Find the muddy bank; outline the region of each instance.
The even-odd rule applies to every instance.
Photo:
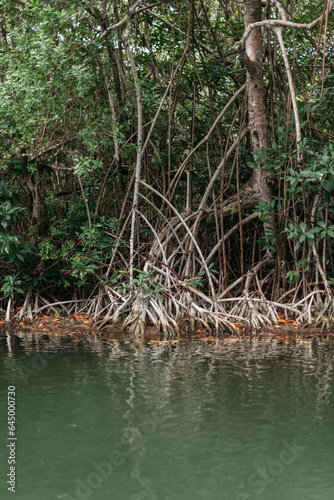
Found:
[[[132,334],[115,325],[105,327],[100,331],[93,322],[93,318],[82,315],[74,315],[67,317],[50,317],[42,315],[34,319],[34,322],[28,324],[22,321],[8,325],[0,320],[0,330],[4,330],[10,332],[24,332],[36,335],[61,336],[72,336],[75,338],[90,336],[97,336],[111,339],[120,340],[125,339],[130,340],[135,338]],[[287,344],[295,340],[311,339],[315,338],[329,340],[334,339],[334,325],[310,326],[301,327],[293,320],[279,320],[278,325],[267,326],[253,331],[240,325],[235,335],[221,333],[217,334],[204,330],[190,331],[186,324],[179,334],[168,338],[171,341],[191,339],[195,339],[207,341],[213,341],[227,339],[233,339],[238,340],[264,337],[277,339],[280,343]],[[154,327],[147,327],[144,336],[140,340],[149,341],[159,341],[166,340],[166,337]]]

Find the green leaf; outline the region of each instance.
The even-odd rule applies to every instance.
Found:
[[[301,244],[300,240],[299,242],[298,240],[297,243],[295,245],[294,249],[296,252],[299,248]]]

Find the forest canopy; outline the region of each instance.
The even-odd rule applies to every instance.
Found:
[[[190,327],[234,331],[238,321],[253,328],[277,321],[279,311],[293,315],[299,323],[333,318],[334,144],[334,41],[332,1],[191,0],[129,1],[3,0],[0,9],[0,306],[7,322],[14,318],[30,320],[42,310],[60,307],[64,314],[81,310],[93,316],[100,325],[121,321],[129,331],[139,335],[150,323],[166,334],[178,331],[181,324]]]

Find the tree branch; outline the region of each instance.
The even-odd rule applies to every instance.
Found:
[[[311,29],[323,19],[323,13],[321,16],[310,23],[306,24],[302,23],[297,23],[284,20],[275,19],[271,20],[266,20],[253,23],[248,26],[243,36],[240,41],[235,44],[235,50],[240,52],[245,50],[245,44],[252,30],[259,27],[265,26],[271,29],[278,26],[296,28],[307,29]],[[332,8],[333,2],[332,0],[329,0],[329,7],[328,12],[330,12]],[[281,11],[279,2],[274,2]]]
[[[140,8],[140,4],[142,4],[144,0],[137,0],[133,7],[129,9],[123,19],[117,23],[105,29],[93,42],[99,40],[107,35],[111,32],[119,28],[128,23],[133,16],[139,14],[139,13],[156,6],[172,1],[173,0],[162,0],[158,2],[141,7]]]

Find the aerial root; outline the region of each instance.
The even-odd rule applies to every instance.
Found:
[[[5,302],[6,309],[2,309],[6,322],[23,320],[29,324],[38,313],[55,314],[59,317],[60,307],[63,314],[68,315],[74,310],[94,315],[94,321],[99,329],[103,328],[108,324],[117,324],[136,336],[143,336],[147,326],[153,326],[167,337],[185,331],[192,333],[199,331],[228,333],[240,335],[238,327],[249,327],[252,331],[278,322],[279,318],[278,311],[284,311],[286,320],[290,314],[299,325],[306,324],[321,328],[322,333],[334,329],[334,299],[321,289],[314,290],[297,302],[285,303],[267,300],[263,295],[259,298],[244,290],[243,297],[231,297],[213,298],[184,281],[164,288],[158,292],[153,289],[147,289],[140,286],[122,291],[106,286],[97,296],[86,299],[75,299],[56,302],[51,302],[37,293],[28,292],[20,309],[14,314],[14,304],[12,300]]]
[[[331,330],[332,332],[334,325],[334,302],[332,298],[327,298],[326,300],[323,308],[320,312],[318,316],[314,326],[319,327],[321,327],[321,333],[323,333],[327,332]]]
[[[228,315],[224,313],[217,311],[211,311],[204,308],[200,306],[195,303],[191,304],[190,312],[189,316],[194,320],[203,323],[210,332],[213,328],[218,331],[227,331],[231,333],[238,333],[237,329],[233,322],[228,319]]]
[[[256,330],[262,327],[277,323],[278,315],[276,311],[274,306],[270,302],[270,301],[258,299],[254,299],[247,294],[245,296],[240,298],[240,299],[235,306],[233,306],[230,312],[231,315],[238,315],[243,321],[248,320],[249,327]]]
[[[154,325],[159,331],[163,331],[164,335],[172,335],[175,330],[178,331],[177,323],[174,320],[167,312],[162,303],[157,299],[150,297],[145,298],[141,289],[137,291],[136,297],[126,319],[123,324],[123,327],[128,329],[133,335],[138,336],[144,335],[146,325],[150,323]]]
[[[226,314],[222,306],[216,308],[216,310],[211,310],[194,301],[189,293],[183,293],[177,297],[169,292],[163,291],[163,297],[153,293],[146,296],[140,287],[121,298],[121,300],[115,301],[104,318],[98,324],[99,329],[103,328],[108,323],[115,323],[120,321],[124,316],[122,327],[136,336],[143,336],[145,329],[148,325],[153,325],[166,336],[171,336],[180,332],[180,327],[186,324],[189,330],[194,331],[199,328],[205,329],[211,332],[214,328],[217,331],[227,331],[231,333],[237,333],[238,331],[232,320],[233,316]]]
[[[147,325],[152,324],[166,335],[170,335],[179,331],[177,323],[171,315],[167,311],[163,303],[158,297],[153,295],[145,296],[141,287],[132,291],[118,300],[113,302],[107,314],[103,320],[99,322],[99,329],[103,328],[108,323],[115,323],[125,316],[123,323],[123,327],[136,336],[142,336]]]

